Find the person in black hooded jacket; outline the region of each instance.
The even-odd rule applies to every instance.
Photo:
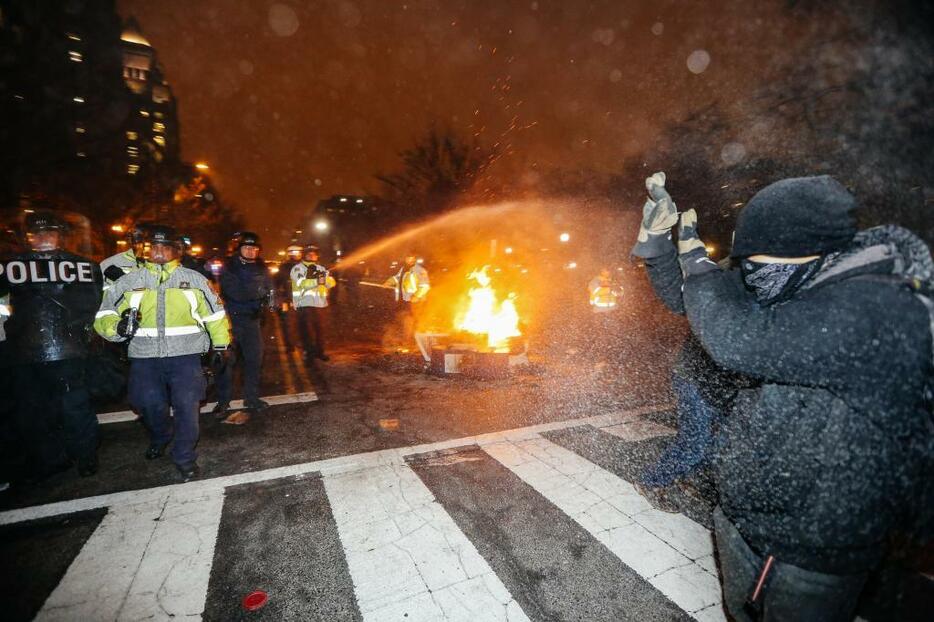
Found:
[[[918,289],[934,279],[934,263],[925,244],[908,231],[891,225],[857,232],[854,216],[855,200],[843,186],[828,176],[786,179],[764,188],[744,207],[737,222],[732,253],[741,269],[722,272],[709,260],[696,232],[696,215],[692,209],[682,214],[677,254],[668,233],[659,231],[646,241],[655,249],[645,254],[647,265],[674,283],[683,278],[683,302],[693,332],[720,366],[758,379],[762,384],[738,391],[733,412],[724,420],[716,467],[721,506],[714,517],[727,608],[736,619],[850,620],[869,571],[880,562],[891,534],[906,530],[927,511],[925,474],[932,468],[932,422],[925,397],[932,374],[932,315]]]

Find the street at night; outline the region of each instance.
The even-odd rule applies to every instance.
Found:
[[[700,0],[200,0],[0,0],[0,598],[3,621],[480,621],[916,622],[934,612],[934,35],[934,3],[927,0]]]

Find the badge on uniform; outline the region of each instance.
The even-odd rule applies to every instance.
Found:
[[[190,289],[190,283],[188,282],[182,282],[179,287],[181,288],[179,289]]]

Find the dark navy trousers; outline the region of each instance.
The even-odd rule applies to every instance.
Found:
[[[200,354],[193,354],[173,357],[132,359],[131,363],[128,392],[131,404],[141,415],[149,431],[151,445],[166,445],[174,439],[171,454],[173,462],[180,467],[188,467],[196,461],[197,455],[195,449],[199,435],[199,416],[200,404],[205,394],[205,381],[202,370]]]

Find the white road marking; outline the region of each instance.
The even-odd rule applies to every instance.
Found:
[[[681,514],[669,514],[653,509],[631,484],[571,451],[539,436],[517,442],[506,441],[485,445],[483,449],[577,522],[628,565],[677,605],[692,615],[715,605],[722,607],[720,585],[716,573],[707,572],[709,557],[713,555],[713,541],[709,531]]]
[[[364,620],[379,621],[398,618],[405,612],[407,620],[420,620],[527,621],[525,614],[492,569],[416,474],[406,464],[381,464],[375,456],[367,469],[329,475],[323,479],[353,582],[358,605]]]
[[[179,499],[170,494],[154,500],[111,508],[71,565],[38,614],[36,620],[127,620],[181,618],[199,618],[204,608],[223,502],[223,494],[214,494],[197,499]]]
[[[113,493],[0,512],[0,525],[93,509],[140,503],[158,499],[167,494],[177,494],[195,498],[236,485],[258,482],[316,472],[326,473],[359,470],[373,458],[384,464],[404,464],[405,456],[474,444],[481,446],[506,440],[515,441],[538,437],[541,432],[588,425],[598,428],[612,426],[643,415],[671,408],[672,404],[658,404],[615,413],[548,423],[438,442],[338,457],[263,470],[158,487]]]
[[[317,401],[319,397],[313,392],[288,394],[264,397],[262,399],[269,403],[270,406]],[[100,424],[106,424],[137,420],[137,415],[132,411],[116,411],[118,412],[103,413],[96,415]],[[200,413],[209,413],[216,406],[217,402],[211,402],[205,404],[201,409]],[[231,403],[231,409],[239,409],[244,408],[243,400],[233,400]]]

